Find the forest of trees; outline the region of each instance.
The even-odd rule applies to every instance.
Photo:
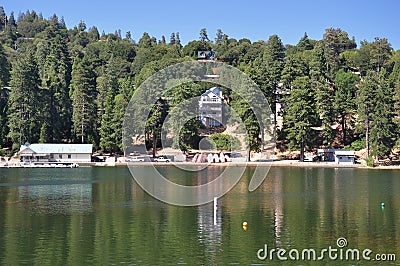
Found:
[[[277,139],[281,147],[297,150],[310,150],[320,147],[350,147],[354,149],[367,148],[367,154],[379,158],[387,158],[400,143],[400,50],[394,51],[387,39],[378,37],[373,40],[364,40],[358,45],[343,29],[327,28],[320,41],[311,39],[305,34],[296,45],[283,44],[278,35],[272,35],[268,39],[254,42],[244,38],[239,40],[230,37],[219,29],[213,38],[209,37],[206,29],[200,29],[199,39],[183,45],[180,40],[179,32],[171,33],[168,41],[164,35],[158,40],[145,32],[138,41],[133,40],[129,31],[122,37],[120,29],[113,33],[100,33],[95,26],[88,28],[83,21],[71,29],[67,28],[63,19],[54,15],[48,19],[33,11],[20,12],[16,18],[13,12],[7,14],[0,6],[0,93],[0,147],[0,155],[15,152],[21,144],[41,142],[92,143],[97,151],[104,153],[122,153],[122,124],[125,110],[134,92],[146,78],[162,68],[180,62],[196,59],[198,51],[213,51],[228,64],[238,68],[256,82],[275,111],[275,101],[282,103],[283,126],[277,129]],[[160,102],[156,111],[165,114],[171,106],[188,97],[196,96],[208,89],[207,83],[181,85],[170,97],[169,103]],[[192,123],[182,133],[182,147],[190,148],[193,144],[191,139],[198,131],[199,125]],[[260,128],[255,128],[250,147],[255,151],[260,149],[259,134]],[[235,96],[229,94],[229,88],[223,88],[224,96],[230,105],[235,106]],[[154,127],[148,131],[154,133],[161,120],[147,124]]]

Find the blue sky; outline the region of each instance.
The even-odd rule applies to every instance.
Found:
[[[41,12],[46,19],[55,13],[60,17],[64,16],[68,28],[78,24],[80,20],[84,20],[87,26],[97,26],[100,32],[113,33],[120,28],[124,37],[126,31],[131,31],[134,39],[138,40],[145,31],[159,39],[164,34],[168,42],[171,32],[180,32],[181,41],[185,44],[190,40],[199,39],[200,28],[206,28],[210,39],[214,39],[216,30],[220,27],[223,32],[236,39],[248,38],[252,41],[267,40],[269,36],[276,34],[281,38],[284,44],[296,44],[306,31],[312,39],[321,39],[326,28],[330,27],[339,28],[348,32],[350,38],[354,36],[358,44],[363,40],[373,41],[374,37],[387,38],[395,50],[400,49],[400,21],[399,16],[400,0],[352,0],[286,1],[251,0],[243,1],[207,1],[173,0],[169,1],[153,0],[136,1],[118,0],[109,1],[75,0],[64,1],[46,0],[0,0],[7,14],[14,10],[16,17],[20,11],[33,10]]]

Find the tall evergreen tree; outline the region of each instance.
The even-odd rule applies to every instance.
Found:
[[[17,35],[18,30],[17,29],[17,25],[14,16],[14,12],[11,12],[11,13],[8,20],[6,24],[5,30],[6,43],[14,48],[14,43],[16,40],[18,36]]]
[[[133,80],[130,78],[123,78],[118,81],[119,88],[118,93],[114,98],[114,109],[112,123],[114,138],[114,143],[117,147],[119,152],[123,151],[125,147],[124,148],[122,137],[123,133],[122,132],[122,127],[124,119],[125,112],[128,106],[130,100],[133,94],[134,85],[133,84]]]
[[[1,88],[7,85],[9,81],[10,77],[10,65],[5,54],[4,50],[2,45],[0,43],[0,88]]]
[[[334,132],[331,126],[333,124],[334,120],[333,96],[334,94],[333,86],[327,81],[327,75],[325,66],[325,62],[324,51],[322,42],[317,42],[314,47],[314,49],[310,51],[309,66],[309,72],[312,85],[315,91],[315,97],[317,106],[318,114],[322,121],[322,125],[324,129],[322,132],[323,142],[324,145],[330,147],[334,136]]]
[[[180,37],[180,33],[178,32],[177,31],[175,35],[176,45],[180,47],[178,48],[182,48]]]
[[[357,100],[358,106],[358,118],[363,130],[366,141],[367,155],[372,155],[378,158],[382,158],[389,155],[392,147],[396,138],[395,115],[394,93],[388,81],[387,71],[383,69],[380,74],[374,71],[369,71],[364,79],[358,92],[358,96]]]
[[[299,51],[311,50],[313,49],[313,45],[311,43],[309,38],[308,37],[307,33],[304,33],[304,36],[301,38],[296,46]]]
[[[28,51],[18,58],[11,73],[11,79],[10,83],[11,89],[9,100],[10,110],[9,108],[8,124],[9,132],[8,136],[11,140],[13,149],[17,149],[22,144],[26,142],[37,142],[39,138],[41,123],[41,117],[43,112],[39,97],[40,97],[39,86],[40,83],[39,78],[37,65],[32,51]]]
[[[374,112],[375,104],[378,99],[377,91],[378,83],[378,78],[376,72],[369,71],[363,81],[358,91],[357,103],[358,107],[358,120],[359,124],[362,129],[361,131],[365,137],[366,142],[367,156],[370,156],[370,138],[371,122]]]
[[[199,39],[202,41],[208,41],[208,42],[210,41],[208,37],[206,28],[202,28],[200,31],[200,35]]]
[[[176,42],[175,34],[173,31],[170,36],[169,44],[172,45],[174,45]]]
[[[371,57],[370,62],[371,67],[379,73],[382,68],[387,64],[392,55],[393,50],[391,46],[386,38],[377,38],[377,36],[371,46],[370,57]]]
[[[223,33],[221,29],[217,29],[215,41],[215,44],[218,44],[222,43],[223,37]]]
[[[337,72],[334,80],[336,89],[335,93],[334,102],[334,106],[337,119],[338,118],[342,128],[343,145],[347,145],[347,132],[349,124],[356,112],[356,103],[355,99],[356,93],[356,85],[359,81],[359,77],[351,72],[347,72],[342,69]]]
[[[264,51],[262,60],[264,67],[263,67],[266,71],[266,86],[261,88],[265,96],[271,104],[271,108],[274,115],[275,127],[276,125],[276,111],[277,93],[278,85],[281,80],[282,71],[284,67],[285,61],[285,50],[281,40],[277,35],[271,35],[268,40]]]
[[[48,142],[60,142],[63,140],[69,139],[71,126],[71,101],[69,95],[69,88],[71,77],[71,66],[69,58],[68,49],[65,40],[61,35],[58,35],[51,40],[50,50],[45,63],[43,82],[44,87],[48,89],[48,100],[45,104],[48,112],[44,126],[51,125],[48,131],[48,135],[42,135],[41,140]],[[47,131],[44,129],[43,134]]]
[[[150,36],[147,32],[144,32],[141,38],[140,39],[138,45],[139,43],[139,48],[150,48],[152,46],[152,42]]]
[[[105,97],[103,105],[104,109],[100,118],[100,147],[103,152],[117,152],[118,148],[116,141],[115,131],[113,118],[114,112],[114,99],[118,92],[118,87],[117,70],[118,66],[116,60],[112,56],[108,63],[106,68],[105,79],[105,85],[106,87],[102,90],[105,90]],[[98,105],[100,106],[100,102]]]
[[[381,159],[389,156],[396,140],[398,134],[396,134],[396,128],[394,120],[395,113],[394,112],[394,108],[393,89],[389,85],[388,76],[387,78],[386,70],[382,69],[378,78],[378,85],[376,94],[377,96],[376,102],[372,118],[372,122],[370,135],[370,139],[372,151],[372,155],[376,156],[379,159]]]
[[[7,20],[5,11],[4,10],[3,6],[0,6],[0,31],[4,30],[5,25]]]
[[[326,60],[326,70],[332,80],[335,72],[339,69],[340,63],[339,58],[339,54],[343,51],[356,48],[356,44],[354,40],[350,40],[347,32],[343,31],[339,28],[335,29],[331,28],[327,28],[325,32],[323,37],[324,47],[324,53]]]
[[[7,119],[8,97],[8,90],[4,88],[8,83],[9,81],[10,76],[9,69],[10,66],[3,49],[3,45],[0,45],[0,149],[1,147],[5,141],[5,137],[7,133]]]
[[[72,120],[73,124],[72,127],[76,140],[82,143],[92,143],[98,146],[97,117],[97,111],[96,98],[97,94],[96,87],[96,76],[92,64],[84,57],[82,60],[78,59],[74,62],[72,73],[72,101],[73,111]]]
[[[292,148],[300,148],[300,160],[304,161],[304,154],[306,143],[313,143],[312,135],[313,131],[310,127],[317,125],[319,118],[317,111],[314,95],[309,77],[304,76],[302,77],[297,77],[291,85],[292,88],[289,93],[290,93],[286,100],[287,105],[284,111],[283,122],[283,127]]]

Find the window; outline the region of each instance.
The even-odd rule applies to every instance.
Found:
[[[58,158],[59,156],[59,159],[62,159],[62,154],[59,154]]]
[[[68,154],[68,159],[71,159],[71,154]]]

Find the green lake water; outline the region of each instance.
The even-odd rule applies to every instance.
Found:
[[[172,206],[157,200],[145,193],[133,179],[126,167],[83,167],[75,169],[0,169],[0,265],[400,265],[400,171],[344,168],[307,168],[271,167],[268,176],[260,187],[252,193],[247,190],[254,168],[247,168],[239,183],[227,194],[218,200],[217,225],[213,224],[213,204],[191,207]],[[180,171],[171,166],[158,168],[162,174],[179,183],[190,184],[207,182],[217,171],[187,172]],[[270,249],[300,250],[299,260],[290,257],[286,251],[286,261],[278,259],[276,252],[271,258],[260,259],[258,255],[264,255],[265,244]],[[336,259],[330,259],[326,252],[321,260],[301,259],[302,249],[314,249],[319,257],[320,251],[329,247],[338,249]],[[370,250],[369,259],[345,260],[346,249]],[[389,260],[393,260],[392,254],[396,255],[396,261],[379,261],[375,260],[377,254]],[[340,237],[346,239],[347,245],[339,249],[337,241]],[[249,224],[246,231],[241,227],[244,220]]]

